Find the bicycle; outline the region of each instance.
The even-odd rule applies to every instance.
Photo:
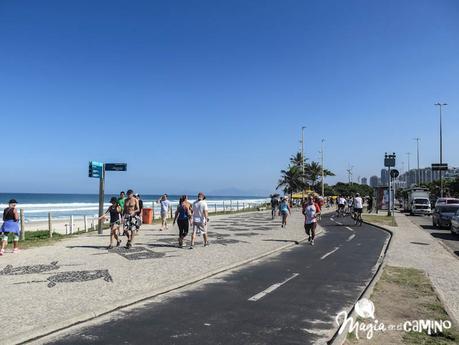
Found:
[[[363,222],[362,215],[362,210],[360,209],[359,211],[355,211],[354,214],[355,225],[357,225],[362,226]]]

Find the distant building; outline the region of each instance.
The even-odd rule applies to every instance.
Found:
[[[431,167],[426,167],[428,168],[419,169],[419,173],[417,169],[412,169],[399,176],[400,181],[404,182],[405,186],[408,187],[425,183],[429,183],[440,179],[440,171],[432,171]],[[459,168],[452,167],[443,173],[444,178],[453,178],[459,176]]]
[[[368,185],[368,182],[366,181],[368,181],[366,177],[363,177],[361,180],[361,184],[364,185]]]
[[[389,181],[388,174],[388,170],[386,169],[381,169],[381,185],[383,186],[387,186]]]
[[[374,188],[378,186],[378,177],[374,175],[375,176],[371,176],[370,179],[370,186]]]

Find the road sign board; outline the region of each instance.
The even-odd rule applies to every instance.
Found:
[[[103,169],[104,165],[103,163],[94,161],[90,161],[89,163],[89,167],[88,176],[94,178],[100,178],[103,174]]]
[[[106,163],[105,166],[105,170],[108,171],[127,171],[127,163]]]
[[[398,177],[399,175],[399,171],[396,169],[394,169],[390,171],[390,176],[394,179]]]
[[[395,165],[395,157],[389,157],[384,159],[384,166],[387,167],[394,167]]]
[[[432,170],[435,171],[447,171],[448,169],[448,164],[446,163],[433,163],[432,166]]]

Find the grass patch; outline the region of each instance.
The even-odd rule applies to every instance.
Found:
[[[395,217],[385,215],[383,216],[375,215],[363,214],[362,217],[365,222],[383,225],[395,227],[397,226],[397,224],[394,218]]]
[[[376,285],[370,298],[375,304],[375,318],[386,325],[399,325],[407,321],[424,320],[440,321],[450,319],[435,293],[427,276],[421,271],[415,269],[386,266],[380,280]],[[380,344],[403,345],[414,344],[437,345],[451,345],[459,343],[459,332],[453,325],[452,329],[428,335],[427,330],[406,332],[402,330],[397,330],[382,332],[376,332],[372,340],[358,339],[353,335],[348,335],[345,344]],[[371,319],[366,323],[372,323]]]

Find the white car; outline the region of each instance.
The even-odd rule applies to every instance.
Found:
[[[457,198],[439,198],[436,200],[435,207],[441,205],[458,204],[459,204],[459,199]]]

